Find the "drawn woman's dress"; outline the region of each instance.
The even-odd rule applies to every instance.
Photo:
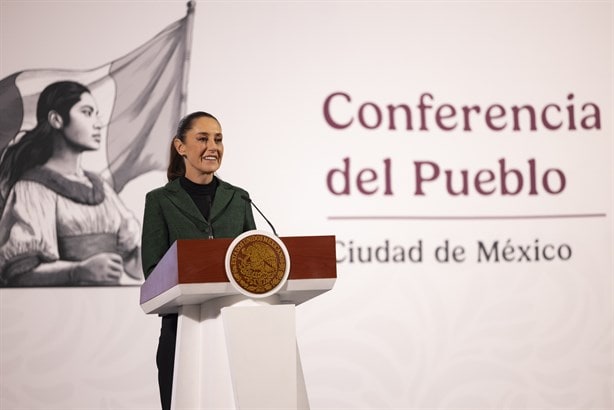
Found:
[[[122,256],[126,273],[135,279],[140,278],[140,266],[132,266],[139,261],[139,223],[110,186],[95,174],[86,171],[84,176],[71,178],[63,176],[46,168],[36,167],[27,172],[14,186],[6,202],[0,223],[0,286],[70,286],[79,284],[79,279],[71,276],[42,278],[34,283],[25,283],[20,276],[41,264],[60,260],[79,261],[102,252],[113,252]]]

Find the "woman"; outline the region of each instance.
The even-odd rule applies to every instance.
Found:
[[[145,277],[148,276],[172,244],[178,239],[215,238],[235,237],[244,232],[256,228],[250,205],[243,197],[248,197],[247,192],[216,177],[215,173],[220,167],[224,151],[221,125],[213,115],[200,111],[189,114],[179,122],[177,132],[171,143],[170,162],[167,175],[169,181],[165,186],[149,192],[146,197],[143,225],[142,242],[142,261]],[[177,314],[163,316],[156,360],[158,368],[158,378],[162,408],[170,410],[177,325]]]
[[[70,81],[55,82],[45,88],[39,98],[36,111],[37,125],[6,149],[0,164],[0,208],[2,212],[0,222],[0,283],[4,286],[118,285],[124,273],[135,279],[141,278],[138,241],[139,227],[137,220],[125,207],[111,187],[99,177],[81,167],[82,152],[99,149],[101,142],[101,125],[96,104],[89,90],[81,84]]]

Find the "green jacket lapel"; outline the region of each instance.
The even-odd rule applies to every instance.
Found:
[[[201,223],[207,223],[194,202],[186,191],[182,189],[178,178],[168,183],[165,187],[168,195],[167,196],[170,202],[181,212],[189,218],[193,219]]]
[[[236,191],[228,184],[218,178],[219,182],[219,185],[216,191],[214,200],[212,206],[210,217],[212,223],[224,209],[225,209],[232,199]]]

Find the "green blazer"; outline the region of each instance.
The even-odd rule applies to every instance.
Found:
[[[212,231],[212,236],[216,238],[233,238],[246,231],[256,228],[250,203],[241,197],[249,195],[245,190],[220,180],[213,200],[209,221],[204,218],[187,192],[182,188],[178,178],[163,186],[148,193],[146,197],[143,222],[141,255],[144,274],[146,279],[151,272],[172,244],[178,239],[188,239],[209,238]]]

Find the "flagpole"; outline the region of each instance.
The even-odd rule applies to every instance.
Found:
[[[180,116],[185,116],[187,109],[187,99],[188,83],[189,71],[191,56],[192,34],[196,2],[193,0],[187,2],[186,26],[185,55],[183,71],[183,82],[181,91],[180,112]]]

